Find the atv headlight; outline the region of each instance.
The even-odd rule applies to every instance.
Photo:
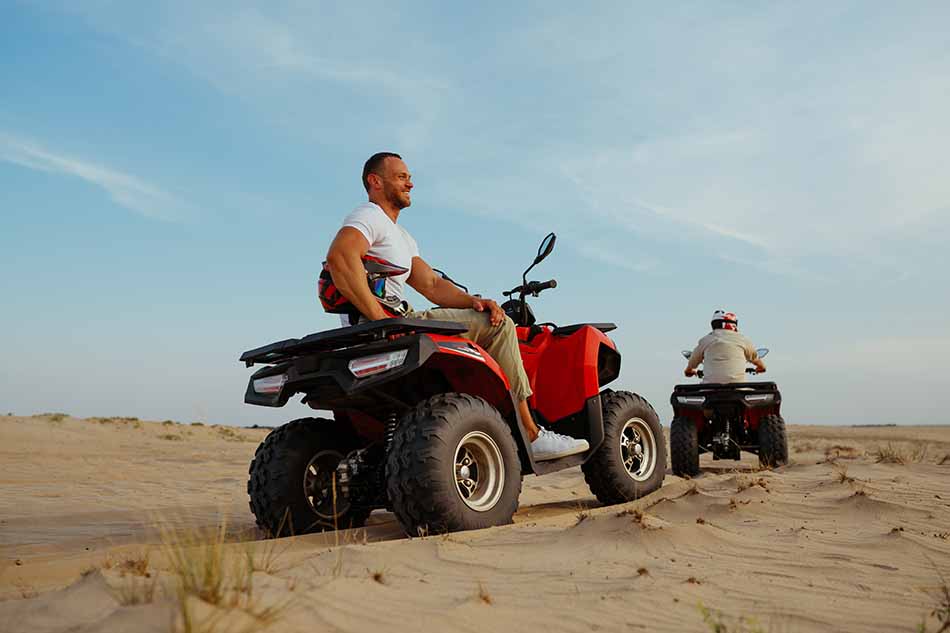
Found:
[[[253,389],[256,393],[268,395],[278,394],[281,390],[283,386],[287,381],[287,374],[281,374],[255,379],[253,382]]]
[[[348,368],[355,377],[360,378],[383,372],[400,366],[404,363],[408,353],[407,349],[378,354],[357,358],[349,361]]]
[[[772,402],[774,399],[774,394],[755,394],[751,395],[744,396],[744,400],[749,403],[761,403]]]
[[[677,396],[677,400],[680,404],[691,405],[700,405],[704,404],[705,400],[705,396]]]

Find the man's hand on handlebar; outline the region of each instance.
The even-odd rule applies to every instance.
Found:
[[[688,367],[687,367],[684,372],[685,376],[688,377],[692,377],[696,375],[696,370],[692,368]]]
[[[488,309],[491,326],[499,326],[504,320],[505,314],[494,300],[475,297],[473,300],[472,307],[475,311],[482,312]]]

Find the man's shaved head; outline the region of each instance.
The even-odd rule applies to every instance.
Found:
[[[368,180],[368,175],[373,174],[382,175],[381,167],[387,158],[394,158],[401,159],[400,154],[389,152],[378,152],[370,157],[365,163],[362,174],[362,180],[367,193],[371,189]]]

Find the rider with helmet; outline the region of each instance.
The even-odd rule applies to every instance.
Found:
[[[757,373],[765,372],[766,368],[749,339],[738,332],[738,322],[736,314],[719,309],[714,312],[711,321],[712,331],[701,339],[691,354],[684,373],[688,377],[694,376],[700,363],[704,364],[703,383],[723,383],[744,382],[746,378],[745,366],[747,362],[754,365]]]

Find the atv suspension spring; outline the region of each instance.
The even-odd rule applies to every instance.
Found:
[[[385,450],[388,455],[389,451],[394,438],[397,424],[397,419],[395,413],[389,415],[386,421],[385,438]]]

